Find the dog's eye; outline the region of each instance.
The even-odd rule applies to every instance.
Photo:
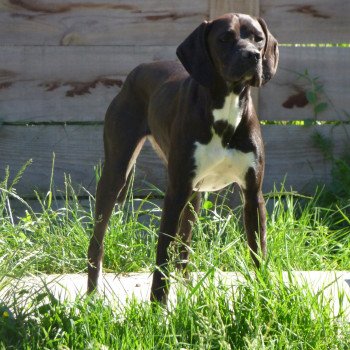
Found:
[[[226,32],[219,37],[219,41],[225,43],[233,41],[235,38],[235,34],[232,32]]]
[[[262,36],[256,35],[254,37],[255,42],[262,42],[264,39]]]

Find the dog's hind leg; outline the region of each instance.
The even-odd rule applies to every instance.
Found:
[[[88,251],[88,294],[97,288],[98,278],[101,272],[102,259],[103,255],[103,241],[108,222],[116,201],[120,202],[124,200],[127,190],[126,188],[131,169],[140,151],[144,142],[146,134],[144,128],[137,130],[137,125],[128,114],[128,118],[117,118],[114,113],[111,117],[106,117],[104,132],[105,162],[103,168],[102,174],[97,187],[95,211],[95,225],[93,235],[90,240]]]

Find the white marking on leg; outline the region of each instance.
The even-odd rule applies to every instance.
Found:
[[[103,283],[103,278],[102,274],[103,264],[101,260],[100,264],[100,268],[99,270],[97,279],[97,283],[96,287],[97,291],[100,291],[102,287],[101,288],[101,283]]]
[[[141,139],[137,145],[129,161],[128,168],[127,166],[126,178],[127,178],[131,170],[135,164],[136,162],[136,160],[141,150],[146,139],[146,137],[145,137]]]

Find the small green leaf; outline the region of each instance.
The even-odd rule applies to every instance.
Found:
[[[211,201],[207,200],[205,202],[204,200],[203,207],[204,209],[208,210],[212,208],[213,207],[213,203]]]
[[[309,126],[313,125],[314,119],[308,118],[303,120],[304,122],[304,126]]]
[[[326,102],[322,102],[318,104],[314,107],[314,113],[317,114],[318,114],[325,111],[328,107],[328,104]]]
[[[306,97],[309,103],[311,104],[315,104],[317,101],[317,94],[313,91],[309,91],[306,93]]]

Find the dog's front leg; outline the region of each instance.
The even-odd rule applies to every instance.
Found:
[[[179,238],[181,239],[181,243],[179,251],[179,260],[177,263],[176,267],[183,272],[185,277],[188,277],[187,267],[189,258],[189,247],[191,243],[192,235],[192,229],[195,221],[200,210],[201,200],[201,192],[193,192],[189,201],[186,205],[181,216],[181,221],[179,231]]]
[[[169,275],[168,267],[169,257],[168,249],[170,244],[173,240],[178,230],[181,214],[192,192],[192,189],[188,187],[176,186],[176,188],[170,184],[165,196],[161,222],[156,255],[156,269],[154,272],[151,290],[151,301],[156,301],[166,303],[169,288],[167,279]]]
[[[256,266],[259,267],[260,263],[258,256],[260,247],[262,257],[265,257],[266,253],[266,212],[265,203],[261,189],[259,184],[257,187],[253,186],[253,188],[248,188],[243,191],[244,195],[245,204],[244,205],[244,223],[249,247],[252,258]]]

